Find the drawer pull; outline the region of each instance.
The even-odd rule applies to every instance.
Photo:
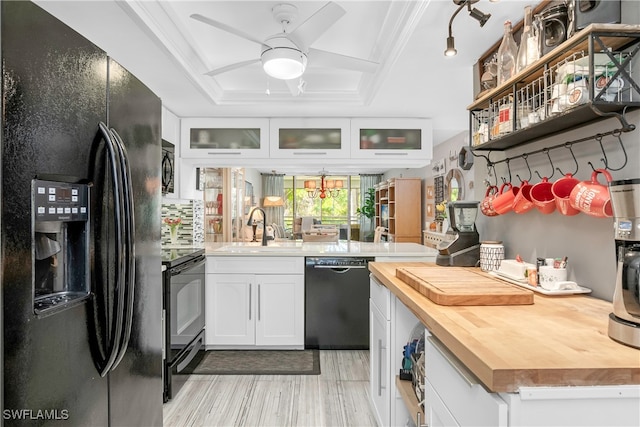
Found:
[[[375,152],[374,155],[379,156],[406,156],[410,153],[406,152],[386,152],[384,153],[380,152]]]
[[[387,389],[385,388],[387,387],[382,385],[382,360],[383,350],[386,350],[386,347],[382,345],[382,341],[380,338],[378,341],[378,392],[378,396],[382,396],[382,389]]]

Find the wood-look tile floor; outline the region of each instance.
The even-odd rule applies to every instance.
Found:
[[[370,404],[369,389],[369,350],[320,350],[321,375],[220,375],[191,375],[174,400],[164,403],[164,426],[178,427],[185,426],[339,426],[378,426]]]

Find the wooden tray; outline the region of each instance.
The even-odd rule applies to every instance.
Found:
[[[423,267],[405,267],[396,269],[396,276],[435,303],[441,305],[525,305],[534,303],[534,296],[532,291],[505,282],[490,276],[477,268],[430,266]]]

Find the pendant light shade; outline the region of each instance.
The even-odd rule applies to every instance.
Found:
[[[339,194],[340,190],[344,188],[344,180],[325,179],[327,175],[322,175],[320,182],[320,187],[318,188],[315,180],[304,180],[304,188],[307,192],[307,194],[310,198],[314,198],[319,197],[323,199],[327,197],[335,197]]]
[[[263,207],[277,207],[284,206],[284,201],[282,197],[278,196],[266,196],[263,201]]]

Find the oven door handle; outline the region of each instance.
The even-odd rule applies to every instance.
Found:
[[[206,258],[203,254],[193,259],[170,269],[169,272],[171,276],[175,276],[180,274],[185,271],[199,266],[205,262]]]

